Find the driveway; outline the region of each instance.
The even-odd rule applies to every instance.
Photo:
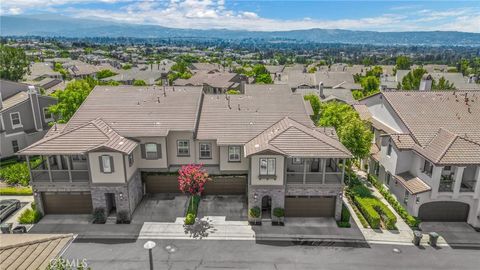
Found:
[[[439,234],[450,246],[455,247],[466,247],[470,246],[475,247],[480,247],[480,233],[475,231],[471,226],[464,222],[423,222],[419,225],[423,233],[427,234],[430,232],[435,232]]]
[[[183,195],[163,194],[150,194],[152,195],[145,196],[141,202],[137,207],[133,215],[132,220],[132,224],[142,224],[145,222],[174,222],[178,217],[182,217],[184,216],[187,199],[187,196]]]
[[[200,218],[207,216],[214,217],[225,217],[226,221],[247,221],[247,201],[245,196],[241,195],[208,195],[203,197],[199,205],[198,216]]]

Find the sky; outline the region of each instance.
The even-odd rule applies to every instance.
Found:
[[[291,0],[287,1],[277,0],[105,0],[1,0],[0,7],[0,15],[7,15],[55,14],[78,18],[99,19],[124,23],[151,24],[177,28],[207,29],[220,28],[239,30],[274,31],[283,30],[309,29],[313,28],[384,31],[456,31],[480,33],[480,0],[462,1],[406,1],[340,1],[306,0],[301,1]]]

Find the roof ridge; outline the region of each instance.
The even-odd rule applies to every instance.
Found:
[[[451,147],[456,140],[457,140],[458,136],[457,134],[453,133],[452,132],[448,130],[443,128],[444,127],[440,127],[437,133],[434,138],[430,141],[428,145],[430,145],[434,139],[438,137],[440,133],[440,132],[444,131],[448,133],[453,135],[454,137],[448,144],[446,148],[444,149],[439,157],[436,161],[436,162],[440,162],[445,155]]]
[[[249,140],[246,142],[244,143],[246,144],[252,141],[259,136],[275,125],[282,121],[289,116],[286,116],[282,118],[266,128],[255,135]]]

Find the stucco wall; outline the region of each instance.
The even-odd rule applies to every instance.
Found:
[[[167,168],[168,160],[169,156],[167,156],[167,139],[164,137],[141,137],[136,139],[140,141],[139,144],[152,143],[161,144],[161,150],[162,158],[153,160],[143,159],[141,156],[141,146],[139,145],[134,151],[134,165],[131,170],[135,170],[137,168],[145,168],[152,169]],[[128,170],[127,173],[128,175]]]
[[[400,133],[408,131],[404,124],[403,124],[399,118],[394,112],[390,105],[385,101],[382,95],[376,95],[361,102],[366,105],[367,105],[370,112],[375,118],[393,129]]]
[[[175,165],[182,165],[195,162],[195,155],[197,150],[196,145],[193,140],[193,132],[170,132],[167,137],[167,144],[168,166]],[[177,156],[177,140],[184,140],[182,139],[189,140],[190,152],[190,156]]]
[[[220,156],[219,158],[220,154],[219,155],[220,150],[215,140],[203,140],[199,141],[195,141],[195,146],[193,149],[195,149],[195,157],[196,163],[200,163],[208,165],[217,165],[219,164]],[[204,142],[212,144],[211,145],[212,149],[211,155],[211,159],[200,159],[200,148],[199,144]],[[192,148],[191,149],[190,151],[192,151]]]
[[[251,158],[251,167],[250,171],[251,177],[251,185],[284,185],[284,157],[280,155],[253,155]],[[276,179],[272,178],[266,178],[260,179],[259,176],[260,171],[259,166],[259,158],[276,158]]]
[[[219,156],[220,170],[223,171],[248,171],[249,161],[248,163],[248,158],[244,157],[244,153],[243,146],[240,147],[241,151],[240,155],[241,157],[240,162],[229,162],[228,159],[228,146],[220,146],[219,149]]]
[[[123,157],[123,154],[115,152],[93,152],[89,154],[89,160],[90,168],[92,179],[92,183],[126,183],[125,177]],[[113,157],[114,165],[114,169],[113,173],[102,173],[100,169],[99,157],[103,155],[109,155]]]

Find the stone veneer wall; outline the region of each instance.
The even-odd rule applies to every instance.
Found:
[[[255,207],[259,207],[261,210],[262,198],[267,195],[271,197],[272,201],[272,207],[271,205],[272,211],[271,216],[273,216],[273,209],[277,207],[284,208],[285,206],[285,186],[262,186],[248,185],[248,209]],[[254,198],[254,194],[257,194],[257,199]]]

